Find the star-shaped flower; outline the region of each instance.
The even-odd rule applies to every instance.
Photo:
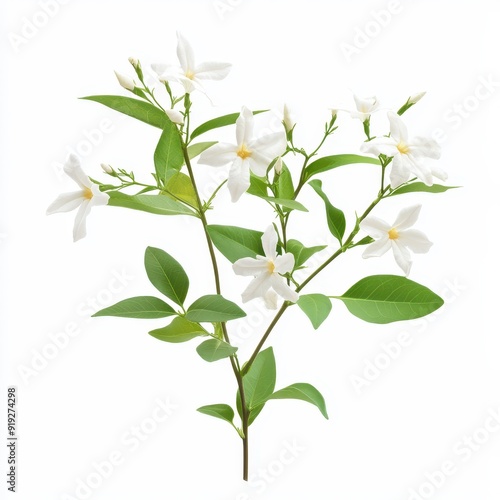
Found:
[[[79,159],[76,155],[71,154],[66,162],[64,166],[64,172],[76,182],[80,188],[78,191],[70,192],[61,194],[47,209],[47,215],[62,212],[68,212],[78,208],[74,224],[73,237],[75,242],[86,236],[86,218],[90,212],[93,206],[104,205],[108,204],[109,196],[105,193],[101,192],[98,185],[92,182],[82,169]]]
[[[368,233],[375,241],[368,246],[362,254],[363,258],[376,257],[383,256],[391,247],[397,263],[408,277],[412,263],[409,250],[415,253],[427,253],[432,245],[424,233],[418,230],[408,228],[414,225],[418,218],[421,209],[421,205],[416,205],[401,210],[394,223],[391,225],[376,217],[372,216],[366,217],[360,224],[361,229]]]
[[[219,143],[204,151],[200,157],[199,162],[210,166],[219,167],[232,163],[229,173],[228,186],[233,203],[237,201],[250,185],[250,170],[259,177],[264,177],[272,160],[284,153],[286,148],[286,135],[284,130],[257,138],[253,138],[254,119],[253,112],[244,106],[236,122],[236,138],[237,144]]]
[[[259,255],[255,258],[248,257],[237,260],[233,265],[233,270],[237,275],[248,276],[254,276],[254,278],[242,294],[242,299],[244,303],[252,299],[260,297],[264,299],[268,308],[275,308],[276,302],[276,297],[270,292],[272,288],[279,295],[286,300],[293,302],[297,301],[299,297],[298,293],[291,289],[287,284],[285,278],[280,275],[293,271],[295,261],[293,254],[289,253],[282,255],[278,255],[276,249],[278,241],[278,237],[273,226],[269,226],[264,233],[262,237],[262,242],[265,256]]]

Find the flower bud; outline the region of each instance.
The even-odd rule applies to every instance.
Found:
[[[136,58],[130,57],[129,56],[128,60],[133,67],[135,68],[139,65],[139,61]]]
[[[114,174],[114,169],[108,164],[101,163],[101,165],[100,165],[102,169],[105,173],[110,175]]]
[[[115,74],[118,81],[121,86],[127,90],[132,91],[135,89],[135,82],[129,77],[121,74],[115,71]]]
[[[283,122],[287,133],[291,132],[296,124],[291,117],[290,112],[290,111],[287,105],[285,103],[283,113]]]
[[[274,168],[276,175],[280,175],[282,173],[283,167],[283,163],[281,155],[280,157],[278,157],[274,165]]]
[[[332,119],[337,117],[338,111],[337,109],[330,109],[331,113]]]
[[[182,125],[184,122],[184,117],[179,111],[172,109],[166,109],[165,112],[171,121],[176,124]]]
[[[416,104],[419,100],[423,98],[426,93],[425,91],[412,95],[408,100],[408,105],[412,105]]]

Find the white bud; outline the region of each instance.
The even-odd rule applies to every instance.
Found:
[[[135,82],[129,77],[121,74],[115,71],[115,74],[117,78],[120,85],[127,90],[133,91],[135,87]]]
[[[281,155],[276,161],[274,165],[274,169],[276,174],[279,175],[282,173],[283,167],[283,163]]]
[[[295,123],[291,117],[290,112],[290,111],[287,105],[285,103],[283,113],[283,120],[286,131],[289,132],[292,130],[295,125]]]
[[[101,163],[101,165],[100,165],[103,171],[107,174],[113,174],[114,172],[113,168],[108,164]]]
[[[337,116],[338,112],[338,110],[336,109],[330,109],[332,118],[335,118]]]
[[[412,95],[408,100],[408,104],[411,105],[415,104],[420,100],[423,98],[426,93],[425,91]]]
[[[139,62],[136,58],[130,57],[129,56],[128,60],[130,63],[134,68],[138,66]]]
[[[164,111],[173,123],[182,125],[184,122],[184,117],[179,111],[172,109],[168,109]]]

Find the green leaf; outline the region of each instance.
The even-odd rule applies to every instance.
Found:
[[[256,176],[252,174],[250,178],[250,186],[247,191],[247,193],[258,197],[268,197],[268,187],[265,179]]]
[[[353,248],[357,246],[361,246],[369,244],[375,241],[372,237],[368,236],[366,236],[357,242],[351,245],[351,248]]]
[[[461,186],[447,186],[436,184],[429,186],[421,182],[413,182],[413,183],[400,186],[390,193],[389,197],[390,196],[415,192],[440,193],[447,191],[447,190],[459,188]]]
[[[297,302],[298,305],[303,312],[307,315],[315,329],[317,329],[326,319],[330,313],[332,308],[331,300],[327,296],[320,294],[311,294],[307,295],[302,295]]]
[[[229,357],[233,355],[237,352],[237,348],[223,341],[216,339],[210,339],[205,341],[197,347],[197,351],[201,358],[208,362],[212,362],[220,360]]]
[[[189,176],[179,171],[172,171],[167,177],[165,185],[165,190],[176,199],[180,200],[195,208],[197,207],[198,201],[194,187]]]
[[[160,340],[172,343],[178,343],[185,342],[200,336],[206,336],[207,334],[206,330],[201,325],[189,321],[183,317],[179,316],[174,319],[168,326],[150,331],[149,334],[154,337]]]
[[[275,387],[276,375],[276,368],[274,354],[271,346],[258,354],[250,368],[243,378],[243,383],[247,408],[252,410],[264,403],[273,392]]]
[[[194,144],[191,145],[187,147],[187,150],[189,158],[192,159],[196,157],[202,153],[204,151],[214,145],[217,144],[217,141],[213,141],[209,142],[202,142]]]
[[[154,153],[154,161],[157,178],[161,180],[164,185],[166,180],[167,171],[171,169],[179,170],[182,166],[184,162],[183,150],[180,135],[176,125],[169,120],[164,128]]]
[[[147,102],[133,98],[120,96],[104,95],[97,95],[95,96],[89,96],[81,98],[82,99],[97,102],[117,111],[141,121],[158,128],[164,129],[167,124],[171,122],[165,113],[151,104]]]
[[[321,251],[327,247],[327,245],[318,246],[310,247],[305,247],[301,242],[297,240],[292,239],[287,241],[287,251],[293,254],[295,258],[295,263],[294,267],[297,268],[301,266],[311,257],[316,253]]]
[[[404,277],[392,275],[374,275],[362,279],[354,285],[340,297],[333,297],[343,301],[346,306],[351,313],[361,319],[368,322],[382,324],[398,321],[418,318],[433,312],[442,306],[444,302],[439,296],[426,287]]]
[[[224,115],[210,120],[197,127],[191,134],[191,140],[202,134],[214,129],[234,124],[239,117],[240,113],[231,113],[233,114]],[[254,115],[262,113],[269,110],[260,110],[252,112]]]
[[[261,232],[235,226],[213,225],[208,225],[207,229],[212,240],[215,246],[229,261],[233,263],[239,259],[245,257],[254,257],[257,255],[264,255],[261,238],[264,233]]]
[[[236,304],[226,299],[221,295],[213,294],[215,295],[206,295],[196,300],[188,309],[186,316],[190,321],[203,322],[224,322],[246,316],[246,313]]]
[[[263,199],[270,202],[275,204],[280,205],[284,208],[288,209],[288,211],[293,210],[297,210],[301,211],[308,212],[308,209],[298,202],[294,200],[290,200],[265,196],[259,196]]]
[[[148,277],[151,282],[159,291],[179,305],[182,306],[186,297],[189,286],[189,280],[187,275],[181,265],[170,255],[166,252],[160,249],[152,247],[147,247],[145,254],[145,266]]]
[[[285,199],[290,200],[294,199],[295,194],[295,190],[293,184],[293,180],[290,172],[288,168],[283,163],[283,168],[281,173],[277,177],[276,181],[275,181],[277,197],[281,199]]]
[[[109,307],[103,309],[95,313],[92,317],[107,316],[124,317],[131,318],[150,319],[167,317],[177,314],[171,306],[160,299],[152,296],[140,296],[123,300]]]
[[[265,405],[265,403],[263,403],[250,410],[249,414],[248,423],[249,427],[251,425],[263,409]]]
[[[339,240],[339,242],[342,246],[342,239],[345,233],[346,223],[345,216],[343,212],[332,205],[327,196],[322,189],[322,182],[318,180],[314,180],[308,183],[323,200],[325,204],[328,227],[332,235]]]
[[[324,398],[318,390],[310,384],[306,383],[296,383],[277,391],[270,396],[267,400],[278,399],[293,399],[302,400],[315,405],[326,419],[329,419]]]
[[[143,194],[137,195],[130,195],[117,191],[108,192],[110,197],[108,201],[108,205],[113,206],[132,209],[160,215],[187,215],[199,217],[193,210],[181,203],[165,195],[147,195]]]
[[[234,411],[229,405],[225,404],[211,404],[213,405],[208,405],[198,408],[197,411],[203,414],[215,417],[223,420],[233,424],[234,415]]]
[[[350,164],[358,164],[363,163],[379,165],[380,167],[380,161],[376,158],[366,156],[349,154],[343,154],[339,155],[334,155],[321,158],[311,163],[305,170],[305,179],[306,181],[315,175],[338,167]]]

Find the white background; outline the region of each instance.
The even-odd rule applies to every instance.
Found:
[[[2,1],[2,95],[1,174],[2,392],[9,384],[18,386],[19,472],[18,499],[164,499],[189,500],[302,499],[397,500],[429,498],[444,500],[499,499],[500,434],[496,425],[484,431],[490,413],[499,412],[499,337],[497,315],[497,226],[499,170],[497,148],[500,85],[498,3],[494,1],[322,1],[68,1],[47,19],[39,1]],[[352,93],[378,96],[385,108],[398,108],[409,95],[427,89],[428,95],[404,116],[412,134],[438,136],[444,148],[440,164],[449,174],[449,184],[464,187],[444,194],[396,197],[377,208],[376,214],[391,221],[402,207],[418,202],[424,204],[418,226],[435,242],[430,254],[416,256],[410,277],[441,293],[448,303],[429,319],[379,327],[353,318],[339,302],[319,331],[313,331],[306,317],[296,308],[288,312],[271,338],[278,364],[278,388],[300,380],[312,383],[325,394],[331,419],[326,422],[312,405],[292,401],[271,402],[251,429],[251,482],[240,481],[240,442],[228,425],[195,412],[198,405],[234,401],[235,386],[227,361],[207,365],[194,351],[195,343],[171,346],[146,334],[163,322],[88,317],[96,309],[130,296],[156,293],[146,278],[142,262],[146,245],[162,247],[179,259],[192,279],[189,300],[214,290],[201,230],[195,219],[165,218],[114,208],[95,208],[88,220],[88,237],[74,245],[72,240],[73,213],[46,217],[45,209],[58,194],[76,187],[59,170],[70,150],[80,149],[87,173],[103,180],[99,162],[134,170],[139,178],[147,181],[159,131],[77,97],[95,94],[125,94],[115,80],[113,69],[132,75],[127,59],[132,54],[144,63],[175,62],[176,30],[182,31],[194,47],[198,60],[223,60],[235,64],[228,79],[206,86],[216,108],[200,94],[195,97],[195,120],[201,121],[246,106],[276,109],[278,115],[259,118],[260,126],[275,130],[285,100],[297,119],[297,143],[311,149],[319,138],[330,107],[353,108]],[[362,211],[376,194],[378,178],[370,166],[354,166],[324,175],[324,187],[336,205],[344,208],[352,225],[355,210]],[[391,256],[364,261],[357,250],[342,258],[308,287],[308,291],[341,294],[359,278],[373,273],[400,273]],[[209,221],[263,229],[274,219],[264,204],[247,195],[234,206],[224,190]],[[301,200],[312,213],[293,218],[290,232],[307,244],[321,244],[328,235],[321,203],[310,189],[304,189]],[[247,320],[233,323],[231,333],[244,359],[250,354],[271,316],[252,302]],[[340,129],[323,153],[357,152],[363,138],[360,124],[344,114],[339,117]],[[237,301],[247,279],[233,276],[228,262],[220,257],[225,296]],[[224,177],[224,170],[196,166],[202,185]],[[364,373],[370,363],[388,362],[383,348],[390,344],[396,354],[383,370]],[[167,420],[158,424],[151,418],[163,415],[157,398],[176,406]],[[110,458],[120,456],[120,463],[98,477],[94,466]],[[143,426],[145,439],[136,447],[129,438],[135,426]],[[385,112],[373,117],[374,131],[386,134]],[[427,478],[449,461],[449,475],[434,474],[434,487]],[[356,391],[355,376],[372,378]],[[398,350],[394,346],[403,331],[408,343]],[[227,129],[213,138],[232,139],[233,130]],[[77,486],[90,480],[91,490]]]

